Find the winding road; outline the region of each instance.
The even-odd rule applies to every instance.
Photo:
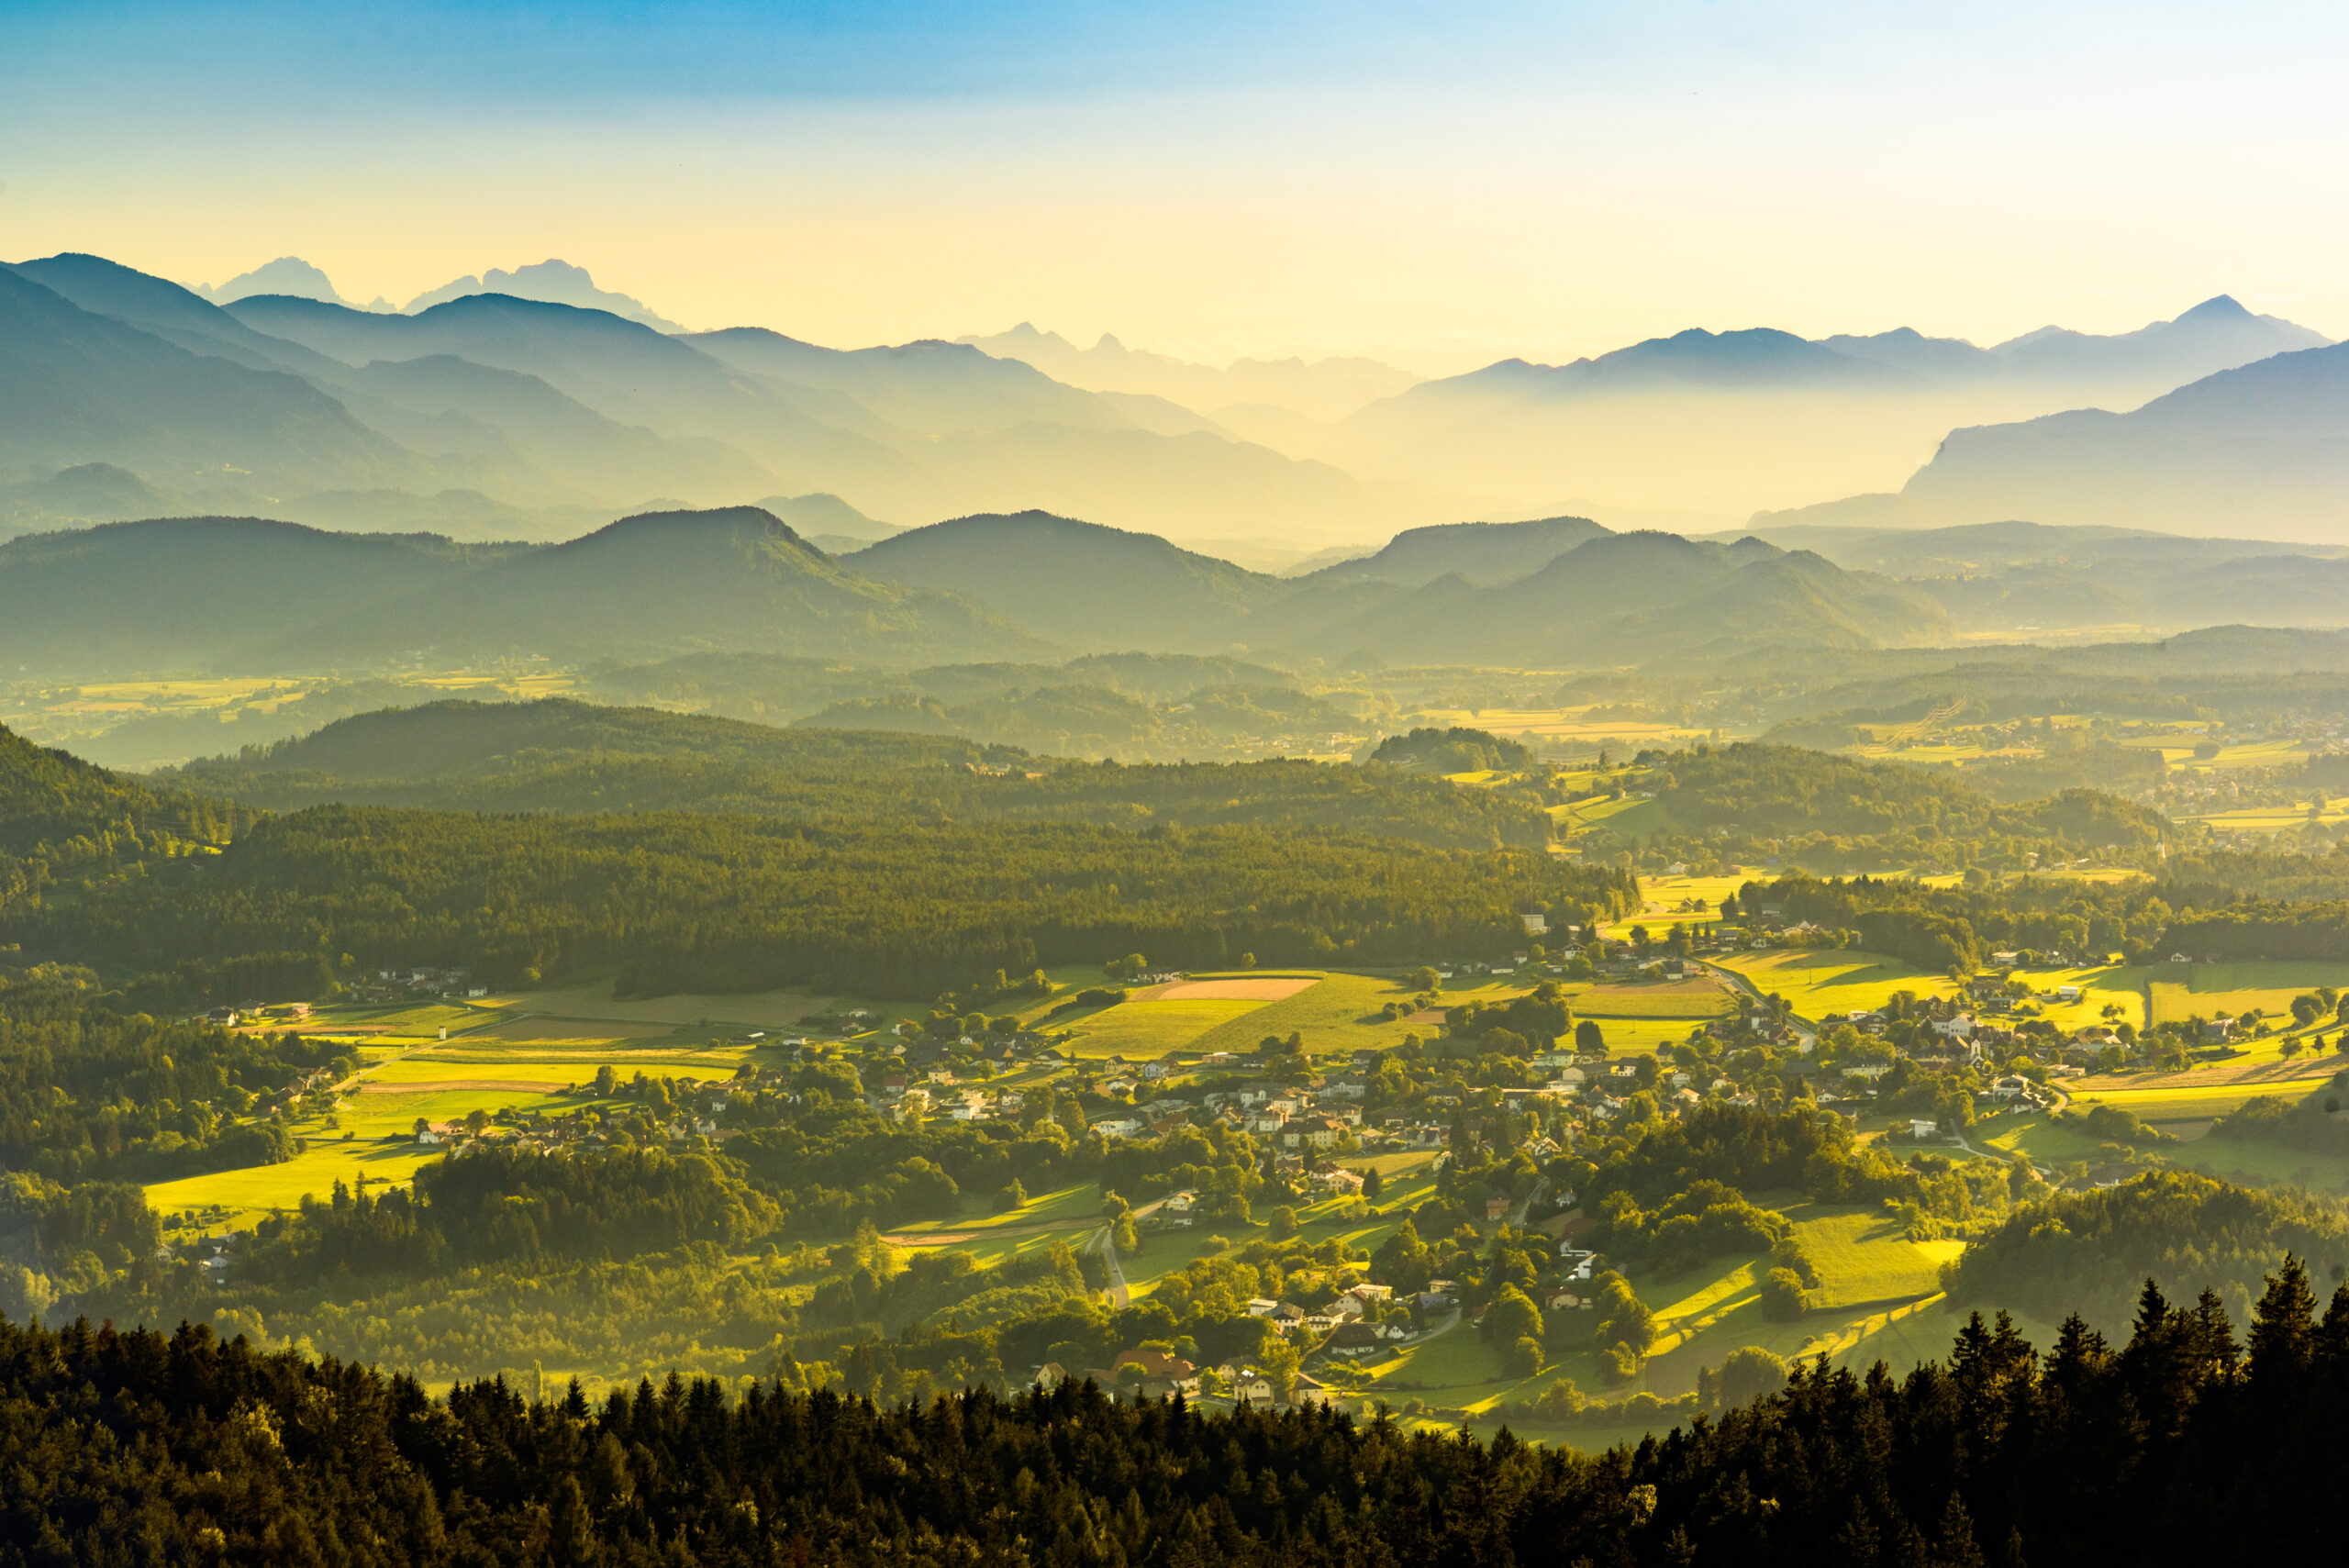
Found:
[[[1105,1257],[1109,1283],[1108,1293],[1113,1308],[1121,1308],[1130,1305],[1131,1294],[1123,1275],[1111,1226],[1105,1225],[1096,1234],[1096,1242]],[[1158,1212],[1164,1201],[1162,1197],[1130,1212],[1130,1218],[1138,1223]]]

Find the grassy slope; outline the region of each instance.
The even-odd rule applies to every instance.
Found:
[[[1722,966],[1742,974],[1764,994],[1783,995],[1798,1016],[1815,1019],[1823,1013],[1877,1008],[1897,990],[1908,990],[1920,996],[1950,995],[1952,987],[1946,976],[1929,973],[1899,961],[1853,950],[1773,949],[1729,956],[1719,961]]]

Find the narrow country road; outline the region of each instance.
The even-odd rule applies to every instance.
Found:
[[[1131,1293],[1124,1278],[1111,1228],[1105,1225],[1097,1234],[1098,1243],[1106,1260],[1109,1283],[1108,1293],[1113,1308],[1121,1308],[1130,1305]],[[1158,1212],[1164,1201],[1162,1197],[1132,1210],[1130,1217],[1138,1223]]]

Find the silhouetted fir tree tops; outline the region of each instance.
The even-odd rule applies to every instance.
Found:
[[[1397,1564],[1611,1563],[2106,1565],[2331,1560],[2339,1413],[2349,1396],[2349,1286],[2320,1318],[2304,1269],[2287,1257],[2240,1339],[2216,1297],[2173,1307],[2148,1284],[2128,1343],[2118,1351],[2075,1318],[2041,1355],[2006,1321],[1968,1320],[1947,1359],[1902,1377],[1804,1365],[1779,1394],[1598,1457],[1530,1447],[1505,1429],[1487,1444],[1327,1410],[1206,1417],[1177,1403],[1115,1404],[1088,1383],[1007,1399],[985,1390],[891,1410],[836,1396],[668,1379],[591,1403],[577,1387],[534,1404],[501,1381],[461,1385],[438,1402],[409,1378],[218,1340],[204,1327],[160,1333],[0,1326],[0,1563],[472,1564]]]

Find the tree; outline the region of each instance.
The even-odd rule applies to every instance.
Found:
[[[1440,973],[1431,965],[1423,965],[1411,971],[1406,978],[1406,982],[1415,992],[1431,993],[1441,989],[1442,978]]]
[[[1533,1301],[1513,1284],[1503,1287],[1486,1312],[1479,1329],[1487,1342],[1506,1347],[1523,1337],[1540,1338],[1543,1332],[1543,1323],[1540,1310]]]
[[[1789,1371],[1787,1361],[1760,1346],[1745,1346],[1732,1351],[1723,1364],[1714,1383],[1721,1408],[1742,1407],[1757,1397],[1785,1387]]]
[[[1542,1346],[1540,1340],[1529,1336],[1519,1338],[1509,1348],[1504,1361],[1505,1371],[1510,1377],[1524,1378],[1538,1374],[1543,1364]]]
[[[1362,1195],[1366,1200],[1375,1202],[1382,1195],[1384,1188],[1384,1178],[1378,1167],[1372,1165],[1365,1168],[1363,1173]]]
[[[1409,1295],[1423,1290],[1432,1273],[1429,1251],[1411,1218],[1407,1217],[1375,1251],[1370,1271],[1373,1281],[1387,1284],[1399,1295]]]
[[[1296,1387],[1301,1358],[1297,1347],[1285,1339],[1276,1339],[1267,1342],[1259,1359],[1259,1371],[1271,1385],[1277,1401],[1286,1402]]]
[[[996,1193],[994,1207],[997,1212],[1008,1212],[1023,1207],[1028,1200],[1028,1195],[1022,1183],[1017,1177]]]
[[[1765,1315],[1775,1321],[1790,1322],[1798,1319],[1810,1307],[1811,1299],[1799,1275],[1790,1269],[1780,1267],[1769,1271],[1763,1283],[1760,1296]]]
[[[1280,1205],[1272,1210],[1267,1222],[1270,1234],[1274,1239],[1285,1240],[1297,1235],[1302,1228],[1296,1208],[1287,1205]]]
[[[1114,1227],[1131,1213],[1131,1205],[1114,1191],[1107,1191],[1099,1211],[1106,1224]]]
[[[1610,1347],[1620,1347],[1630,1351],[1635,1359],[1643,1358],[1658,1336],[1652,1310],[1640,1301],[1620,1274],[1610,1270],[1595,1281],[1595,1310],[1600,1319],[1593,1337],[1594,1351],[1602,1355]]]
[[[549,1550],[551,1561],[567,1568],[580,1568],[602,1560],[601,1544],[577,1477],[566,1474],[557,1483],[549,1527]]]
[[[1586,1018],[1575,1024],[1575,1036],[1576,1051],[1583,1054],[1604,1054],[1607,1049],[1601,1027],[1594,1020]]]

